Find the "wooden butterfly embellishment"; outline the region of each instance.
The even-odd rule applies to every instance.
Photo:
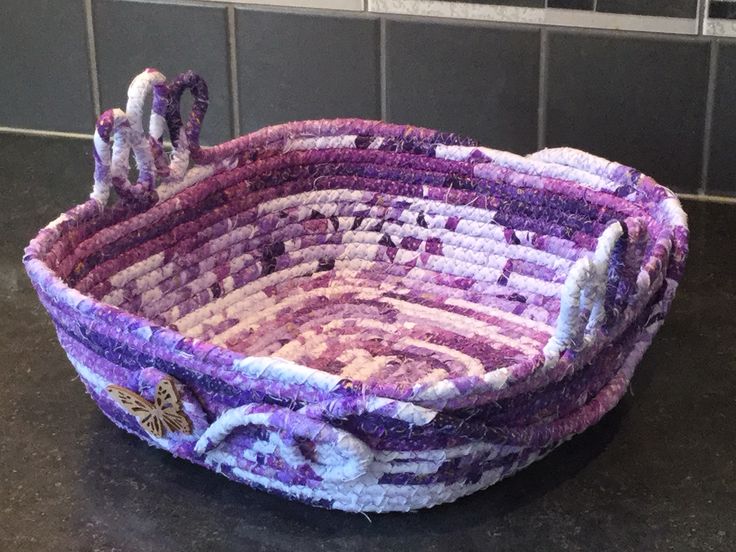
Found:
[[[150,402],[140,395],[120,386],[110,385],[106,388],[114,400],[128,412],[137,418],[141,426],[150,434],[161,439],[167,432],[176,432],[191,434],[192,430],[192,423],[182,410],[182,404],[172,381],[165,377],[157,385],[154,403]]]

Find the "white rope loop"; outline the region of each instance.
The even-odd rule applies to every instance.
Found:
[[[167,176],[169,171],[162,144],[164,132],[167,126],[165,117],[167,98],[166,76],[154,69],[148,68],[133,79],[128,90],[128,99],[125,112],[118,108],[104,112],[97,121],[94,138],[95,172],[93,191],[91,197],[104,206],[109,198],[111,185],[115,187],[120,196],[125,200],[148,201],[155,199],[155,187],[157,175]],[[143,112],[146,99],[150,92],[154,92],[152,108],[149,125],[149,137],[145,133],[143,127]],[[136,184],[132,184],[128,178],[130,165],[129,158],[132,150],[139,173]]]
[[[227,410],[207,429],[197,442],[194,451],[199,454],[217,457],[225,452],[217,449],[235,428],[254,425],[267,428],[270,432],[268,442],[258,440],[253,446],[254,451],[269,446],[278,451],[279,456],[291,466],[309,465],[316,474],[326,481],[348,481],[353,480],[365,474],[374,457],[373,452],[370,447],[350,433],[332,426],[326,422],[310,418],[287,408],[261,404],[248,404]],[[299,445],[299,441],[307,441],[314,445],[313,452],[314,459],[306,458]],[[230,451],[230,453],[247,455],[248,451]]]
[[[128,141],[126,129],[130,126],[125,112],[118,108],[102,112],[97,121],[93,139],[95,164],[93,192],[89,196],[104,206],[109,198],[111,185],[114,177],[119,177],[121,173],[127,174],[127,160],[125,168],[120,166],[120,155],[114,158],[111,143],[122,145]]]
[[[168,175],[168,167],[163,148],[163,136],[166,128],[165,111],[166,97],[161,91],[166,89],[166,77],[160,72],[152,68],[147,68],[133,79],[128,89],[128,99],[126,107],[126,113],[130,123],[131,143],[144,143],[148,141],[149,148],[144,148],[143,159],[136,158],[137,167],[155,167],[155,172],[149,175],[141,175],[138,180],[155,180],[157,175]],[[146,137],[143,128],[143,112],[146,99],[154,90],[152,106],[149,122],[149,136]]]
[[[570,270],[562,290],[560,308],[555,331],[543,349],[546,369],[556,364],[564,350],[572,346],[580,350],[590,344],[596,331],[605,321],[605,301],[608,278],[608,271],[612,253],[617,242],[624,234],[624,229],[620,222],[616,221],[607,227],[598,239],[594,255],[579,259]]]
[[[143,128],[142,124],[144,104],[147,97],[156,87],[165,84],[166,78],[162,73],[152,68],[147,68],[133,79],[128,89],[127,96],[126,112],[132,130],[135,135],[143,136]],[[164,132],[166,128],[165,113],[160,112],[160,107],[154,102],[149,122],[149,135],[156,140],[162,140]]]

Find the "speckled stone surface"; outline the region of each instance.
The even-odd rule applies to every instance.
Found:
[[[291,550],[538,550],[732,550],[736,532],[736,400],[736,322],[736,258],[731,254],[736,217],[736,206],[685,202],[692,234],[688,269],[670,316],[634,376],[632,391],[602,422],[513,478],[456,503],[417,513],[364,516],[319,510],[244,487],[151,447],[109,424],[86,394],[57,342],[49,320],[33,292],[20,264],[21,250],[38,228],[87,196],[91,183],[91,143],[0,135],[0,186],[3,191],[3,238],[0,242],[0,336],[4,351],[0,384],[0,550]]]

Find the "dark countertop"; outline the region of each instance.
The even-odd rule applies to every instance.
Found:
[[[516,476],[458,502],[411,514],[357,515],[315,509],[242,486],[149,446],[112,425],[89,399],[56,340],[50,320],[36,298],[20,263],[22,248],[41,226],[87,196],[91,188],[91,142],[84,141],[0,135],[0,188],[3,200],[3,238],[0,244],[0,337],[4,352],[0,382],[0,550],[144,551],[223,550],[381,550],[462,551],[479,550],[734,550],[736,539],[736,251],[736,206],[685,201],[692,232],[688,270],[668,319],[639,367],[630,392],[603,421]]]

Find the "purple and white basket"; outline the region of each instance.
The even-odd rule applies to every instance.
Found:
[[[618,402],[670,306],[684,267],[688,237],[686,218],[674,194],[635,170],[570,148],[547,149],[526,157],[477,146],[472,140],[423,128],[352,119],[297,122],[266,128],[214,147],[200,147],[198,137],[208,102],[206,83],[190,71],[170,82],[150,68],[132,82],[127,107],[102,113],[94,137],[96,168],[92,197],[43,228],[25,251],[24,264],[40,299],[52,318],[60,341],[91,396],[114,423],[151,444],[251,486],[323,507],[352,511],[412,510],[451,501],[506,478],[593,424]],[[179,111],[181,95],[188,88],[195,99],[186,126]],[[141,124],[144,99],[154,94],[148,135]],[[138,182],[128,181],[130,150],[138,167]],[[174,147],[170,155],[163,150],[166,129]],[[119,200],[107,206],[113,187]]]

